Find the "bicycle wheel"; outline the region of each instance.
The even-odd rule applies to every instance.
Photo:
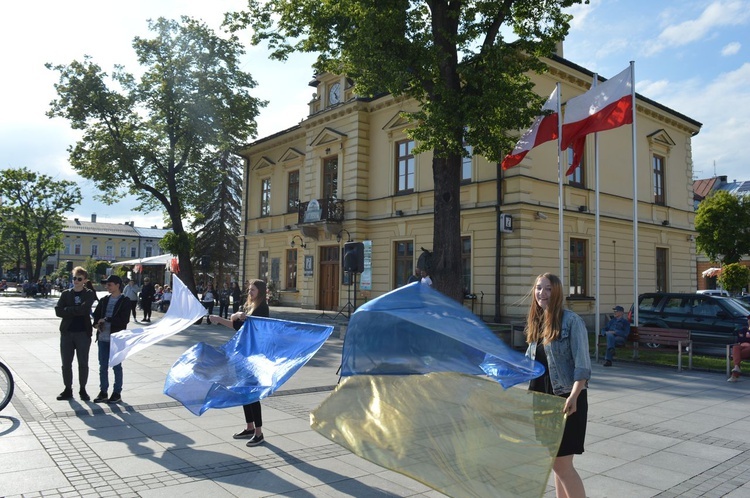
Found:
[[[0,362],[0,411],[2,411],[9,403],[12,397],[14,390],[14,380],[10,371],[6,365]]]

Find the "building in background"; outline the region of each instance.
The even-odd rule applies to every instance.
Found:
[[[133,222],[127,222],[122,224],[97,222],[96,214],[92,214],[90,221],[83,221],[78,218],[71,220],[65,220],[65,225],[63,229],[63,248],[47,260],[46,267],[46,274],[51,274],[62,264],[66,264],[69,260],[74,267],[80,265],[88,258],[109,262],[115,262],[162,255],[164,252],[159,245],[160,240],[168,233],[169,229],[159,229],[154,226],[149,228],[136,227]]]
[[[591,326],[616,304],[628,307],[633,300],[635,277],[640,291],[693,291],[696,287],[691,141],[702,124],[656,102],[637,95],[637,137],[639,268],[634,276],[633,183],[631,125],[599,134],[600,247],[596,248],[594,145],[593,135],[588,137],[582,167],[564,181],[563,204],[564,241],[558,238],[558,164],[555,141],[534,148],[519,165],[507,171],[479,156],[467,157],[462,164],[461,219],[464,291],[478,298],[465,303],[484,319],[503,322],[522,320],[528,308],[529,291],[537,274],[560,271],[559,248],[563,244],[567,306],[583,316]],[[346,307],[353,295],[356,301],[376,297],[407,283],[424,251],[433,247],[433,182],[431,153],[413,154],[415,143],[407,137],[408,124],[401,112],[416,110],[416,102],[389,94],[365,99],[354,94],[351,80],[332,74],[318,74],[310,84],[315,89],[306,120],[248,145],[239,152],[245,159],[240,269],[242,279],[262,278],[275,286],[281,304],[332,311]],[[593,73],[556,55],[547,61],[549,72],[532,76],[539,95],[548,96],[558,81],[562,84],[563,102],[589,89]],[[364,271],[353,279],[342,267],[347,241],[363,242]],[[599,312],[595,307],[595,254],[598,249],[601,259]]]

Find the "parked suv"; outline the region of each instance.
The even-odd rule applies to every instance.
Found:
[[[716,351],[724,351],[724,346],[735,341],[736,331],[747,324],[748,310],[731,298],[713,296],[701,293],[647,293],[639,296],[639,325],[644,326],[686,329],[690,330],[696,349]]]

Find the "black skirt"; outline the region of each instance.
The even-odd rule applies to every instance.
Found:
[[[566,418],[564,431],[562,439],[557,455],[559,457],[583,453],[586,432],[588,408],[587,397],[587,389],[583,389],[580,393],[577,400],[576,412]],[[530,381],[529,390],[554,395],[551,384],[546,356],[543,345],[540,342],[537,347],[536,360],[546,367],[544,375]],[[567,399],[569,393],[559,396]]]

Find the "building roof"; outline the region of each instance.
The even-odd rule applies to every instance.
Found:
[[[722,178],[726,181],[726,177],[714,177],[712,178],[695,180],[693,183],[693,187],[694,197],[697,200],[702,200],[712,191],[713,191],[718,182],[719,184]]]
[[[146,238],[156,238],[160,239],[165,237],[164,236],[171,230],[167,229],[159,229],[154,227],[148,228],[134,227],[140,236]]]
[[[76,233],[96,235],[96,234],[107,235],[135,237],[139,235],[135,228],[127,224],[105,223],[86,221],[82,221],[77,218],[72,220],[68,219],[64,220],[63,233]]]

